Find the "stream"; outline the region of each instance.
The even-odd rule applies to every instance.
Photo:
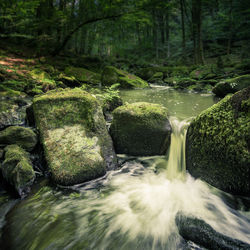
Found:
[[[143,157],[128,157],[124,155],[119,156],[120,168],[109,172],[103,177],[93,181],[67,188],[53,187],[47,179],[42,178],[33,186],[32,191],[25,200],[16,200],[9,198],[7,203],[0,206],[0,226],[3,226],[2,235],[2,249],[106,249],[110,250],[123,249],[146,249],[205,249],[193,243],[185,240],[179,235],[175,219],[178,213],[198,218],[204,221],[217,231],[227,236],[250,244],[250,214],[249,209],[241,209],[241,198],[232,196],[216,189],[186,173],[185,162],[185,135],[191,119],[216,102],[212,95],[176,91],[170,88],[157,87],[145,90],[122,91],[121,96],[125,102],[145,101],[164,105],[169,109],[170,121],[173,130],[170,149],[166,156]],[[0,192],[1,199],[7,195]]]

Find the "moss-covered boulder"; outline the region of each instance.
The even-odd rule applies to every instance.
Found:
[[[250,147],[250,106],[249,102],[250,94],[250,87],[238,92],[232,96],[228,96],[210,108],[201,113],[197,118],[193,120],[187,132],[186,151],[186,158],[187,170],[195,177],[200,178],[218,188],[231,193],[250,196],[250,155],[249,151]]]
[[[149,80],[150,83],[162,83],[163,81],[164,74],[161,72],[156,72]]]
[[[100,84],[101,80],[101,75],[97,73],[91,71],[83,68],[73,67],[69,66],[71,67],[66,67],[64,71],[65,75],[69,77],[73,77],[78,81],[82,82],[83,83],[87,83],[91,84],[96,85]]]
[[[153,75],[159,72],[163,73],[163,78],[176,77],[187,77],[189,73],[190,72],[188,67],[184,66],[156,66],[154,67],[148,67],[140,69],[137,74],[143,79],[147,81],[149,81],[149,79],[153,77]]]
[[[13,98],[5,97],[0,95],[0,129],[2,129],[8,126],[15,125],[22,125],[25,123],[25,119],[26,113],[25,111],[28,104],[23,98]]]
[[[24,151],[22,148],[17,145],[10,145],[6,147],[5,148],[5,159],[1,167],[3,177],[7,180],[7,182],[14,186],[16,190],[21,197],[25,195],[29,190],[30,184],[31,186],[35,178],[35,173],[33,169],[32,164],[30,160],[30,156],[28,152]]]
[[[110,86],[114,84],[119,83],[120,84],[120,88],[144,88],[148,87],[148,83],[136,76],[127,72],[116,68],[112,66],[107,66],[103,69],[102,76],[102,84],[105,86]]]
[[[153,104],[144,102],[137,102],[139,103],[127,104],[119,107],[113,111],[113,120],[110,129],[111,135],[113,139],[115,147],[117,153],[133,155],[140,155],[144,156],[153,155],[160,155],[165,154],[170,145],[170,141],[171,127],[167,117],[168,117],[168,112],[167,108],[157,104]]]
[[[113,149],[112,141],[108,133],[101,108],[95,97],[88,93],[79,89],[67,89],[48,92],[46,95],[34,98],[33,106],[36,124],[40,132],[41,139],[49,169],[55,182],[64,185],[72,185],[96,178],[105,174],[106,170],[114,166],[116,162],[116,158]]]
[[[189,76],[190,76],[190,78],[198,80],[203,79],[212,79],[216,78],[216,73],[215,75],[214,70],[212,66],[213,65],[203,65],[205,66],[201,66],[191,72]]]
[[[32,129],[24,127],[16,126],[11,126],[1,131],[0,132],[0,145],[2,146],[6,146],[12,144],[16,144],[20,146],[24,149],[28,151],[32,151],[36,145],[37,143],[37,136]]]
[[[212,89],[213,93],[220,97],[223,97],[230,93],[234,93],[245,88],[250,86],[250,75],[244,75],[242,76],[241,76],[234,78],[221,81],[215,85],[216,86]]]

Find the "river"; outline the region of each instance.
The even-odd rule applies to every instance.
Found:
[[[123,249],[143,249],[204,249],[191,242],[187,242],[179,235],[175,220],[176,215],[180,213],[201,219],[217,231],[232,238],[237,239],[250,244],[250,211],[234,204],[240,204],[240,198],[226,194],[193,177],[186,173],[185,164],[185,136],[188,125],[192,118],[215,103],[213,96],[208,94],[199,94],[176,91],[170,88],[158,87],[146,90],[122,91],[121,96],[125,102],[145,101],[162,104],[169,109],[170,119],[173,130],[170,149],[166,156],[144,157],[127,157],[123,155],[119,156],[120,167],[116,170],[108,172],[105,177],[80,185],[69,188],[53,187],[47,179],[41,178],[33,188],[31,193],[25,200],[17,200],[9,199],[8,206],[13,207],[10,212],[7,208],[0,210],[2,216],[9,212],[4,221],[0,221],[4,225],[2,246],[7,249],[106,249],[110,250]]]

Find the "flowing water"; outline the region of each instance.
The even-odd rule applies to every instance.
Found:
[[[122,92],[125,101],[146,101],[162,103],[168,107],[171,115],[170,120],[173,130],[170,149],[167,157],[150,157],[128,158],[121,156],[123,163],[119,169],[110,172],[103,178],[68,189],[61,189],[50,186],[47,180],[40,181],[33,189],[31,194],[24,200],[19,202],[7,215],[7,223],[4,229],[3,238],[3,244],[6,249],[129,249],[203,249],[190,242],[185,242],[180,236],[174,219],[178,213],[202,219],[217,231],[235,239],[250,243],[250,230],[249,211],[242,212],[234,209],[223,201],[226,196],[229,201],[236,201],[235,197],[221,193],[200,180],[196,180],[186,173],[185,166],[185,135],[191,117],[196,115],[214,103],[212,96],[203,96],[199,94],[180,93],[169,89],[152,89],[154,90]]]

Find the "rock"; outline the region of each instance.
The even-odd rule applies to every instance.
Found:
[[[1,167],[2,172],[3,176],[7,181],[9,183],[15,187],[15,189],[22,198],[29,190],[35,178],[35,173],[33,169],[32,164],[29,157],[29,153],[25,151],[20,147],[17,145],[10,145],[6,147],[5,148],[5,159]]]
[[[101,80],[101,75],[97,73],[93,72],[83,68],[71,67],[67,67],[66,69],[65,67],[64,73],[69,77],[73,77],[78,81],[82,82],[83,83],[87,83],[91,84],[96,85],[100,84]]]
[[[57,183],[63,185],[72,185],[96,178],[105,174],[106,170],[114,167],[116,163],[116,157],[113,148],[112,141],[108,133],[101,108],[95,97],[86,92],[76,88],[77,89],[68,89],[51,91],[42,96],[34,98],[33,105],[34,113],[36,124],[40,132],[41,141],[45,152],[45,157],[50,171],[52,175],[52,179]]]
[[[137,74],[143,79],[147,81],[149,81],[150,77],[151,79],[155,73],[159,72],[163,73],[163,80],[164,78],[175,77],[187,77],[189,73],[189,69],[185,66],[172,66],[162,67],[156,66],[154,67],[149,67],[140,69]]]
[[[189,78],[175,78],[175,81],[173,82],[173,86],[178,89],[185,89],[192,85],[194,85],[198,82],[196,80]]]
[[[16,144],[20,146],[24,149],[28,151],[32,151],[36,145],[37,143],[37,136],[33,131],[32,129],[18,126],[11,126],[1,131],[0,132],[0,145],[4,146],[12,144]]]
[[[220,97],[223,97],[230,93],[234,93],[245,88],[250,86],[250,75],[244,75],[235,78],[224,80],[216,84],[214,88],[212,89],[213,93]]]
[[[146,82],[140,78],[134,75],[130,74],[125,71],[118,69],[112,66],[107,66],[103,69],[102,78],[102,84],[105,86],[110,86],[117,83],[120,83],[120,88],[144,88],[148,87],[148,83]]]
[[[211,65],[205,65],[203,66],[202,66],[192,71],[189,76],[190,76],[190,78],[198,80],[203,79],[214,79],[216,76],[216,74],[214,73]]]
[[[178,213],[176,217],[176,222],[179,232],[182,237],[188,241],[191,241],[195,243],[208,249],[223,249],[227,250],[242,249],[250,249],[250,245],[241,241],[228,237],[216,231],[209,225],[203,221],[197,218],[190,217],[186,217]]]
[[[186,159],[187,169],[194,177],[203,179],[210,184],[229,193],[250,196],[250,155],[249,151],[250,145],[250,106],[249,102],[250,94],[250,87],[236,93],[232,97],[228,96],[219,102],[203,112],[191,122],[187,132],[186,151]]]
[[[164,76],[162,72],[156,72],[148,81],[151,83],[160,83],[158,82],[162,83],[163,81],[163,76]]]
[[[25,122],[25,118],[26,114],[25,110],[28,103],[24,104],[26,105],[20,104],[19,100],[23,100],[20,98],[13,98],[1,97],[0,95],[0,130],[8,126],[15,125],[23,125]]]
[[[167,117],[168,116],[168,112],[166,108],[160,105],[142,102],[138,102],[140,103],[127,104],[117,108],[113,112],[113,119],[110,130],[114,142],[115,148],[117,153],[133,155],[149,156],[150,155],[160,155],[165,154],[170,145],[170,141],[171,127]]]

